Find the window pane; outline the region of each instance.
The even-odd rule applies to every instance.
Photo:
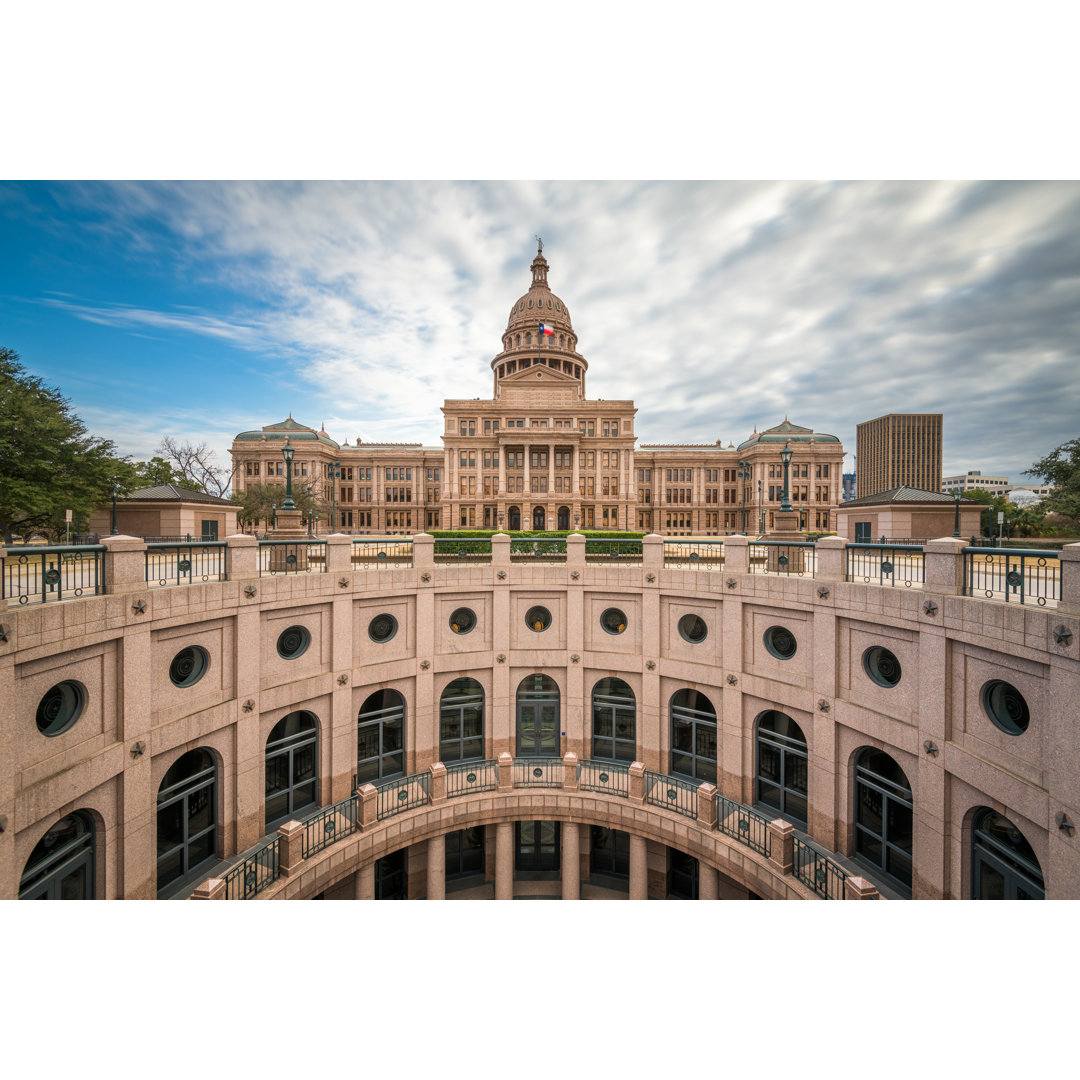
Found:
[[[183,804],[182,800],[157,811],[157,851],[159,855],[183,842],[182,814]]]
[[[691,726],[688,722],[681,720],[675,720],[673,724],[673,749],[688,752],[692,750],[692,735]]]
[[[293,777],[294,783],[302,782],[311,779],[315,776],[315,746],[303,747],[295,751],[293,757]]]
[[[857,820],[873,832],[880,836],[882,832],[882,796],[877,792],[863,785],[859,785],[858,813]]]
[[[212,788],[203,788],[192,793],[188,799],[188,837],[208,829],[212,822]]]
[[[781,761],[781,753],[775,748],[759,741],[759,776],[775,784],[780,783]]]

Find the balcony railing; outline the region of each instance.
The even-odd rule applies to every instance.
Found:
[[[629,766],[622,763],[585,759],[580,762],[578,768],[578,780],[580,790],[592,791],[624,797],[629,796]]]
[[[566,563],[566,540],[559,538],[519,538],[511,540],[510,551],[511,562],[534,563]]]
[[[696,540],[691,542],[675,539],[664,539],[664,567],[704,570],[719,570],[723,568],[724,561],[723,540],[710,541]]]
[[[100,545],[66,545],[62,546],[9,548],[0,562],[0,593],[3,599],[23,605],[34,602],[60,601],[105,593],[105,547]]]
[[[646,803],[672,811],[697,820],[697,798],[699,784],[693,782],[646,770],[644,775]]]
[[[1046,607],[1056,607],[1061,597],[1061,572],[1058,552],[1046,550],[963,548],[964,595],[1010,603],[1031,604]]]
[[[752,809],[718,794],[716,799],[717,819],[716,827],[719,831],[767,857],[771,854],[770,835],[768,829],[768,819]]]
[[[550,788],[562,787],[563,777],[563,762],[561,758],[515,758],[512,765],[512,781],[515,788],[539,787]]]
[[[368,569],[408,567],[412,565],[412,538],[391,539],[353,539],[351,561],[354,569]]]
[[[751,573],[772,574],[786,576],[815,577],[816,555],[815,545],[811,542],[759,541],[748,545],[749,559],[749,569]]]
[[[301,841],[301,856],[305,859],[329,846],[341,838],[357,831],[358,826],[357,811],[357,800],[353,795],[346,799],[319,811],[306,818],[302,822],[304,829]]]
[[[490,538],[480,539],[435,538],[433,548],[433,558],[436,563],[453,563],[468,562],[491,563],[492,547]]]
[[[450,764],[446,766],[447,798],[482,792],[496,790],[498,785],[498,762],[490,759]]]
[[[211,542],[173,543],[148,543],[145,554],[145,579],[148,585],[155,586],[179,585],[226,580],[226,541]]]
[[[326,540],[300,541],[277,540],[259,540],[259,576],[268,575],[326,572]]]
[[[377,786],[378,794],[376,803],[378,820],[382,820],[416,807],[429,803],[430,783],[430,772],[423,772],[394,780],[383,782]]]
[[[276,835],[272,840],[258,848],[225,874],[222,879],[225,884],[224,898],[229,900],[250,899],[277,880],[280,875],[280,838]]]
[[[793,875],[824,899],[840,900],[844,898],[844,883],[848,875],[840,866],[813,845],[795,836],[793,840]]]
[[[917,546],[884,545],[868,543],[849,543],[845,550],[845,580],[887,586],[922,587],[925,582],[925,556],[922,548]]]

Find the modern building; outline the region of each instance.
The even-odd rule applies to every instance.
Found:
[[[856,437],[857,483],[857,497],[861,498],[902,486],[934,491],[942,491],[942,414],[890,414],[858,424]]]
[[[843,501],[850,501],[856,497],[856,472],[842,474],[842,495]]]
[[[770,531],[782,498],[783,474],[779,453],[788,444],[794,452],[789,479],[791,502],[805,531],[831,532],[840,498],[843,449],[837,437],[785,421],[763,432],[755,431],[740,444],[637,444],[635,403],[630,400],[595,400],[586,397],[588,362],[578,350],[578,339],[566,303],[549,289],[547,260],[539,251],[532,263],[530,288],[513,304],[494,360],[492,399],[447,399],[442,409],[442,444],[339,442],[292,419],[239,433],[231,446],[236,491],[251,483],[284,483],[280,447],[287,441],[294,449],[294,482],[307,483],[333,514],[333,530],[356,534],[410,534],[422,529],[627,530],[672,535],[713,536]]]
[[[943,492],[950,494],[954,491],[984,490],[996,495],[1006,495],[1011,488],[1009,478],[1002,476],[985,475],[979,470],[969,470],[966,474],[943,477],[941,488]]]

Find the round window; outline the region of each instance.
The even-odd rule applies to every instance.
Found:
[[[619,609],[615,608],[609,608],[604,610],[600,618],[601,626],[607,633],[615,635],[621,634],[625,631],[627,624],[627,619],[625,613]]]
[[[546,630],[549,626],[551,622],[551,614],[547,608],[540,606],[534,606],[527,611],[525,621],[529,628],[535,631],[540,632]]]
[[[381,643],[388,641],[393,638],[397,631],[398,626],[396,618],[390,614],[384,613],[372,618],[368,630],[369,636],[373,641]]]
[[[1020,692],[1009,683],[999,680],[994,680],[987,683],[982,690],[982,705],[989,719],[1001,730],[1011,735],[1020,735],[1026,731],[1030,722],[1030,716],[1028,704]]]
[[[42,698],[37,709],[36,720],[39,731],[44,735],[50,737],[58,735],[69,729],[81,714],[85,701],[85,690],[79,683],[72,681],[63,681],[53,686]]]
[[[763,640],[766,648],[770,654],[779,659],[787,660],[793,657],[797,650],[797,642],[792,633],[783,626],[771,626],[764,632]]]
[[[280,656],[286,659],[293,659],[302,655],[307,649],[310,644],[310,633],[305,627],[297,625],[289,627],[280,634],[277,641],[277,650]]]
[[[902,671],[898,658],[889,650],[879,645],[866,650],[863,656],[863,666],[868,676],[878,685],[888,688],[895,687],[901,679]]]
[[[452,614],[449,621],[450,627],[453,632],[457,634],[466,634],[476,627],[476,618],[475,614],[471,609],[463,607],[455,610]]]
[[[685,640],[691,643],[699,643],[706,638],[708,631],[707,625],[703,619],[693,614],[688,614],[681,617],[678,623],[678,631]]]
[[[173,684],[179,687],[190,687],[196,683],[202,678],[209,666],[209,655],[206,650],[199,646],[189,646],[177,653],[170,664],[169,675]]]

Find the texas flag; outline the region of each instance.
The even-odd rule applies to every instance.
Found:
[[[539,323],[539,332],[544,335],[553,336],[555,332],[553,327],[543,323]]]

